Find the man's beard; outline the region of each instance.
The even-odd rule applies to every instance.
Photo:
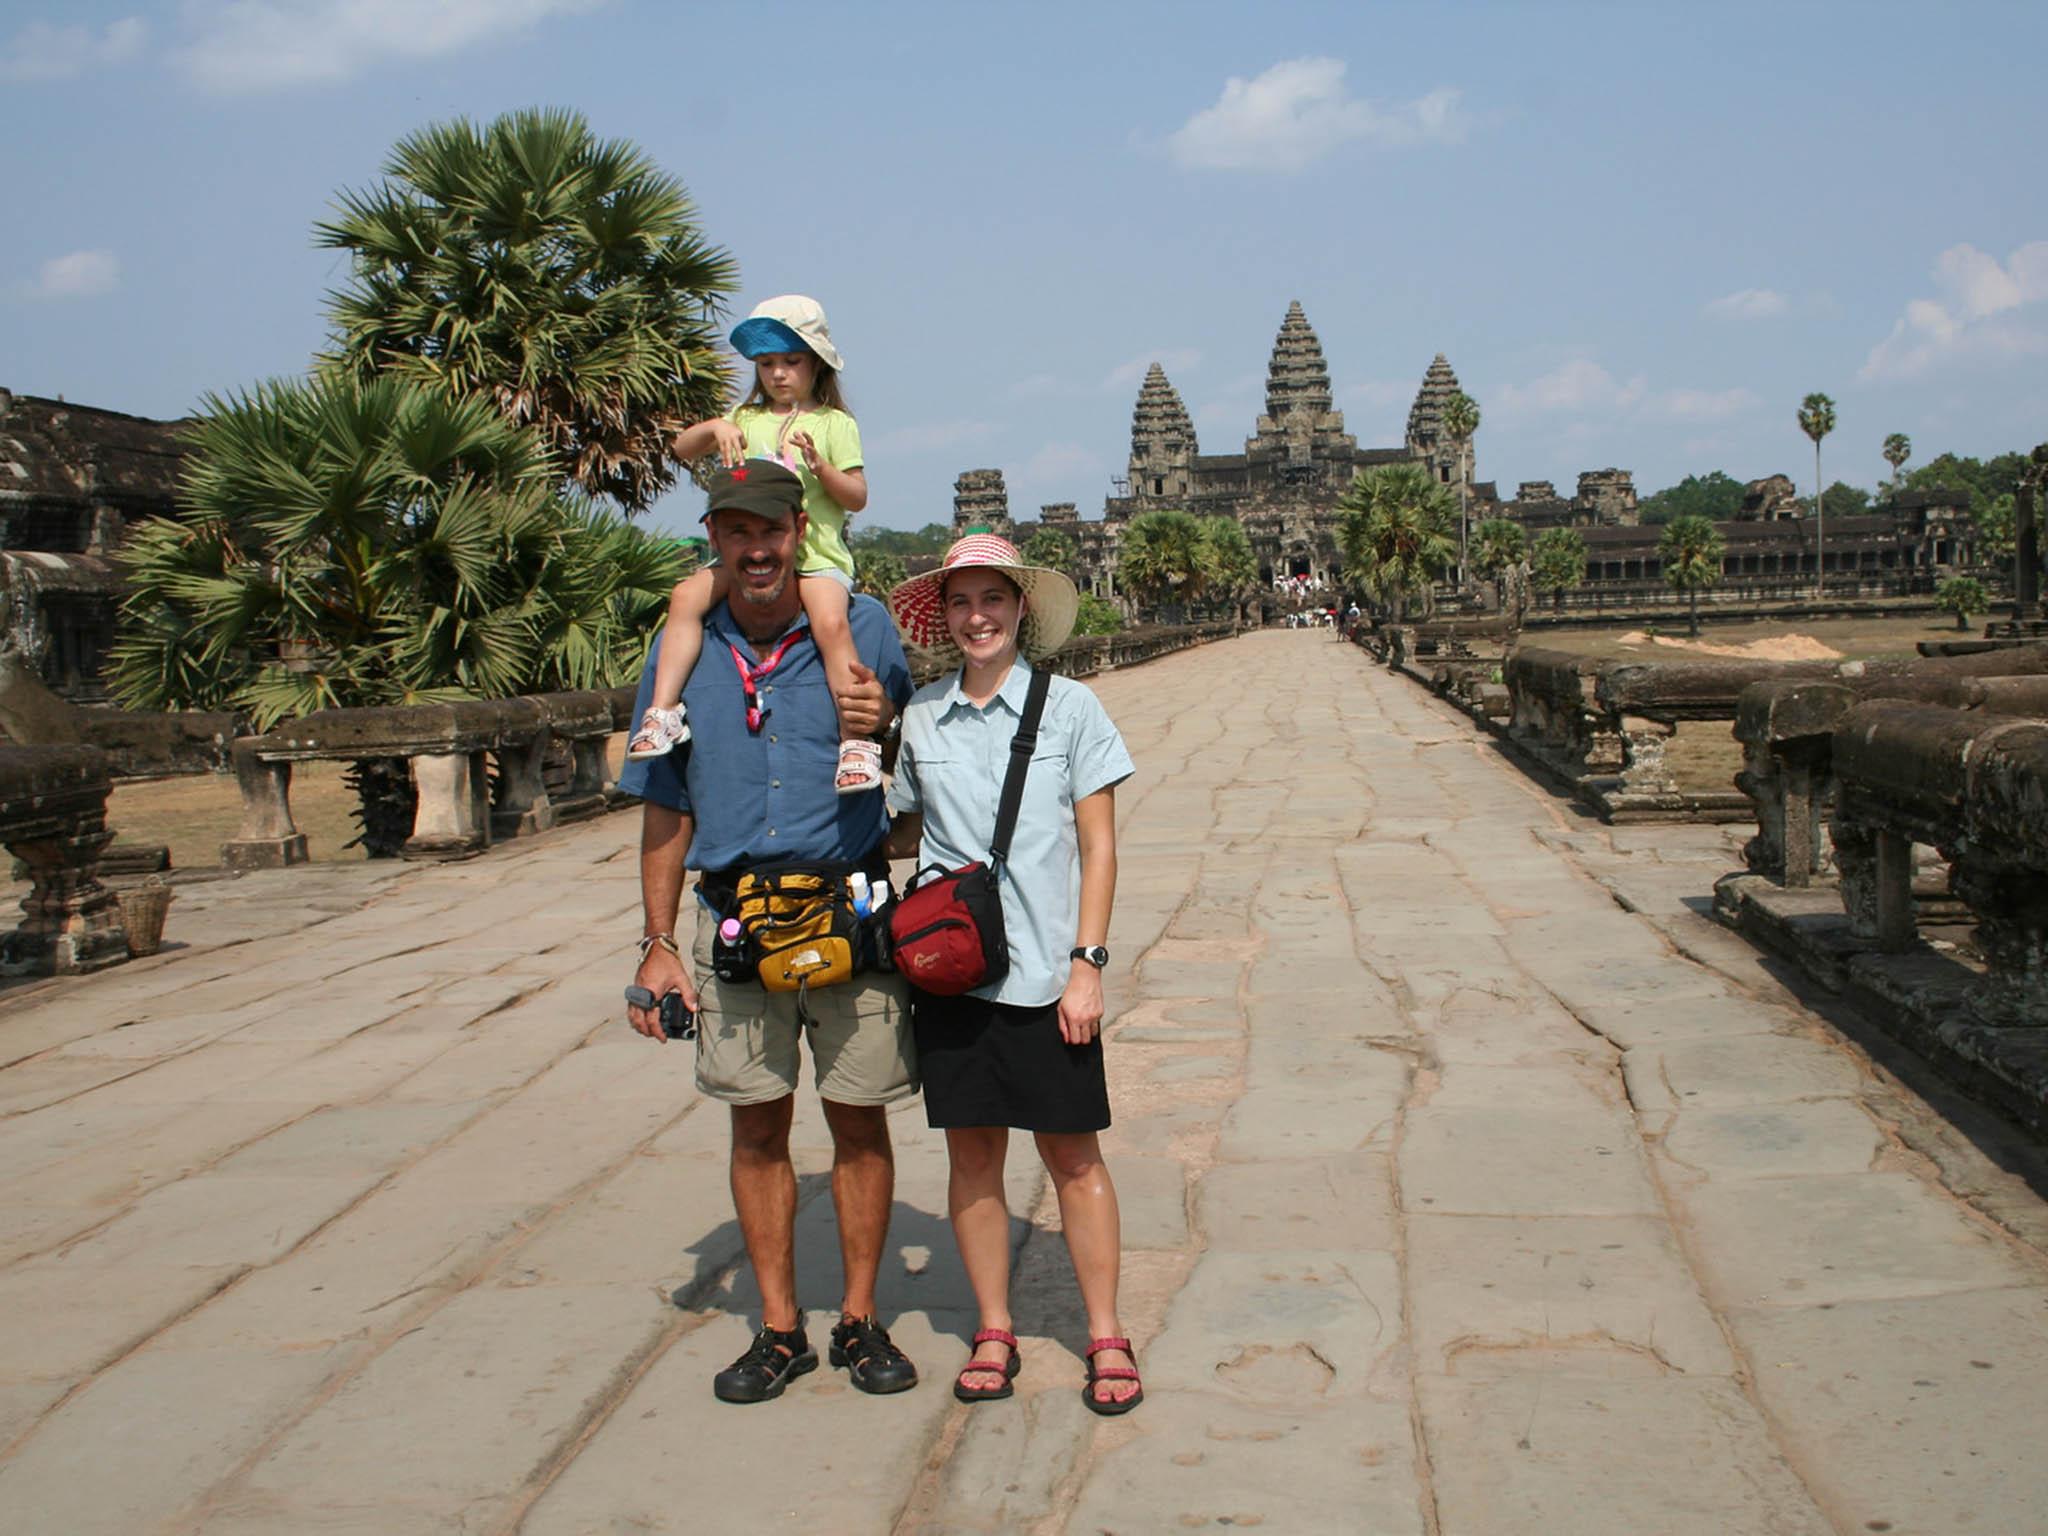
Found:
[[[755,588],[736,578],[733,586],[743,602],[756,607],[769,607],[780,601],[787,587],[790,576],[789,566],[783,565],[779,579],[769,588]]]

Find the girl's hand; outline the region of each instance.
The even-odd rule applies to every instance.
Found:
[[[807,466],[814,475],[818,474],[822,461],[811,434],[806,431],[799,430],[791,433],[789,441],[801,454]]]
[[[742,463],[745,457],[745,436],[735,423],[720,418],[712,426],[713,444],[721,464],[730,467]]]
[[[1104,1009],[1102,974],[1090,963],[1078,959],[1072,963],[1068,982],[1059,1001],[1057,1011],[1062,1038],[1069,1045],[1086,1044],[1098,1036]]]

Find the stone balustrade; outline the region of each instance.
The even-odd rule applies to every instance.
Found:
[[[526,835],[605,809],[613,790],[607,751],[608,736],[631,716],[632,688],[604,691],[564,692],[493,701],[466,700],[408,707],[323,710],[287,723],[275,731],[235,741],[232,755],[242,797],[243,821],[236,838],[222,845],[223,863],[237,869],[282,867],[306,861],[306,841],[291,815],[290,786],[293,763],[312,760],[347,761],[386,758],[407,759],[418,798],[415,823],[403,850],[406,858],[459,859],[483,851],[492,841]],[[551,755],[567,751],[573,764],[565,785],[551,791],[547,769]]]
[[[0,941],[0,973],[11,975],[69,974],[97,970],[129,958],[117,899],[98,877],[101,857],[113,835],[106,825],[106,805],[111,783],[106,755],[95,746],[0,746],[0,840],[24,865],[32,886],[22,903],[24,920]]]
[[[1885,952],[1901,952],[1918,942],[1912,884],[1914,844],[1933,845],[1950,864],[1950,887],[1977,922],[1977,944],[1988,971],[1972,1002],[1986,1022],[2039,1025],[2048,1018],[2048,720],[1996,715],[1910,701],[1871,699],[1848,709],[1832,735],[1832,761],[1836,792],[1831,828],[1842,900],[1853,934]]]

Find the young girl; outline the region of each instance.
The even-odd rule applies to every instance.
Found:
[[[779,461],[802,479],[807,527],[797,558],[802,604],[835,697],[853,687],[857,658],[848,619],[855,567],[844,536],[846,517],[865,508],[868,499],[858,427],[844,407],[836,380],[844,362],[831,341],[823,308],[807,296],[787,295],[762,302],[730,335],[736,351],[757,364],[753,389],[731,413],[692,425],[672,441],[673,456],[688,461],[713,450],[729,466],[754,456]],[[659,757],[690,736],[680,695],[702,649],[704,617],[731,593],[730,575],[712,565],[694,573],[674,589],[657,662],[653,699],[628,747],[628,758]],[[861,793],[881,786],[879,744],[851,737],[841,742],[836,784],[839,794]]]

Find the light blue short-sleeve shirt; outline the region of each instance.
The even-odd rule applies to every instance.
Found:
[[[1135,768],[1119,732],[1090,688],[1069,678],[1053,677],[1050,686],[1007,863],[999,882],[1010,961],[1009,971],[997,985],[975,989],[974,995],[1018,1006],[1042,1006],[1058,1000],[1067,982],[1078,922],[1080,871],[1074,804],[1127,778]],[[919,866],[938,864],[950,870],[987,857],[1013,738],[1026,701],[1032,670],[1020,660],[985,708],[966,699],[958,670],[916,692],[905,711],[889,809],[923,816]]]

